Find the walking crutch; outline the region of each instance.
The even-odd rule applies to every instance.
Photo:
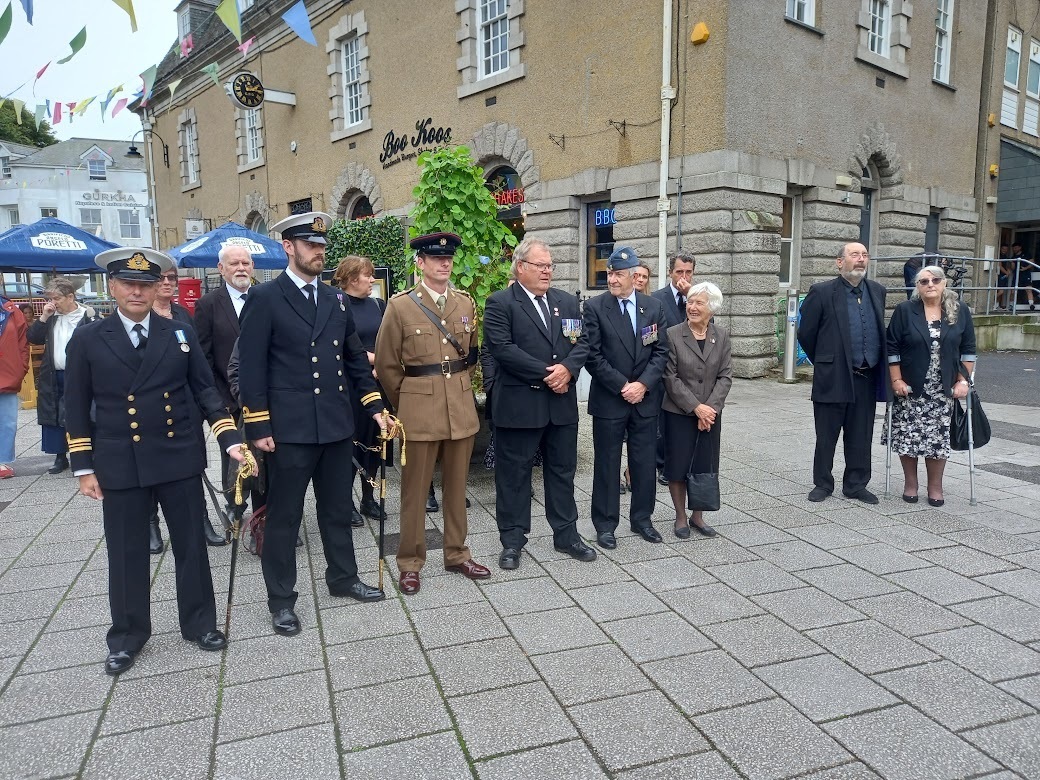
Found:
[[[973,407],[974,379],[974,369],[968,379],[969,385],[969,390],[966,399],[966,415],[968,435],[969,490],[970,490],[970,506],[977,506],[977,501],[975,493],[974,476],[975,471],[973,447],[974,443],[973,430]]]
[[[886,440],[886,466],[885,489],[885,499],[891,498],[891,467],[892,445],[892,401],[886,402],[886,429],[887,433]]]

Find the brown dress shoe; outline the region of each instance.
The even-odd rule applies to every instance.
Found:
[[[470,559],[462,563],[445,567],[446,571],[453,572],[457,572],[472,580],[481,580],[491,578],[491,571],[486,567]]]
[[[399,583],[401,593],[407,595],[417,594],[420,589],[420,581],[419,572],[407,571],[401,573]]]

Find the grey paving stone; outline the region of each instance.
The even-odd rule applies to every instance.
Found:
[[[11,622],[17,622],[34,619],[50,617],[66,592],[66,588],[52,588],[48,589],[9,593],[0,592],[0,614],[8,616]]]
[[[184,641],[177,628],[174,632],[153,635],[138,656],[135,665],[128,671],[119,676],[124,681],[177,672],[194,670],[203,671],[209,668],[211,674],[217,676],[223,654],[216,652],[205,652],[200,650],[195,643]],[[104,647],[102,634],[102,648],[98,663],[100,663],[108,649]]]
[[[83,562],[77,561],[8,569],[0,578],[0,592],[13,593],[54,588],[56,586],[69,587],[83,568]]]
[[[758,560],[749,562],[710,567],[706,571],[743,595],[748,596],[797,588],[803,585],[802,581],[784,571],[776,565],[764,560]]]
[[[196,719],[215,710],[218,685],[218,668],[195,669],[136,679],[120,677],[109,701],[100,733],[106,736],[143,728],[170,724]],[[169,696],[170,691],[177,691],[177,696]]]
[[[605,623],[602,627],[618,645],[637,663],[712,649],[716,646],[699,631],[673,612],[664,612]]]
[[[855,762],[838,767],[817,772],[801,776],[798,780],[876,780],[879,776],[861,763]]]
[[[481,762],[475,765],[480,780],[517,780],[517,778],[546,778],[557,777],[564,767],[567,777],[574,780],[605,780],[607,776],[600,767],[586,745],[580,739],[511,754]]]
[[[91,557],[98,545],[97,540],[65,540],[51,544],[37,542],[24,551],[20,557],[14,562],[13,567],[25,567],[77,562],[82,563]]]
[[[763,610],[755,604],[726,585],[720,584],[711,584],[682,590],[662,593],[661,598],[674,610],[698,627],[712,623],[763,614]]]
[[[88,749],[100,715],[100,711],[95,711],[7,727],[0,730],[0,743],[3,753],[0,777],[9,778],[42,778],[77,774],[84,756]]]
[[[427,649],[471,642],[505,636],[507,632],[505,626],[496,614],[490,604],[479,603],[425,610],[413,613],[412,617],[419,639]]]
[[[778,566],[785,571],[794,571],[828,566],[842,563],[842,560],[821,549],[801,540],[796,540],[790,542],[778,543],[755,546],[750,550],[762,558]]]
[[[531,655],[593,645],[608,641],[607,637],[597,625],[583,612],[577,608],[570,608],[547,613],[534,613],[509,617],[506,620],[509,630],[526,652]]]
[[[755,596],[752,600],[796,629],[803,630],[862,620],[865,616],[814,587],[806,587],[797,589]]]
[[[910,637],[970,625],[971,621],[914,593],[900,592],[850,601],[850,606]]]
[[[108,595],[108,572],[106,568],[90,569],[84,570],[76,579],[72,587],[68,592],[68,598],[78,598],[99,595]]]
[[[73,666],[104,658],[108,651],[105,644],[105,634],[108,629],[95,626],[67,631],[49,632],[40,634],[23,665],[23,672],[29,673]],[[26,628],[27,633],[37,621],[30,621]],[[6,644],[4,640],[0,640],[0,649]]]
[[[456,780],[472,776],[464,753],[453,731],[399,742],[383,746],[344,754],[343,763],[346,777],[352,780],[416,780],[416,767],[421,767],[423,780]]]
[[[911,554],[902,551],[883,542],[854,547],[844,548],[835,551],[836,555],[874,574],[881,575],[902,571],[927,567],[928,563]]]
[[[866,544],[871,542],[871,538],[836,523],[823,522],[819,524],[796,528],[790,531],[793,535],[815,546],[828,551],[844,547]]]
[[[101,738],[93,744],[83,776],[84,780],[107,780],[111,778],[148,777],[206,777],[209,772],[215,719],[211,710],[196,714],[207,716],[183,723],[131,731]]]
[[[432,650],[426,655],[446,696],[451,696],[510,686],[539,679],[538,675],[523,651],[513,638],[502,638],[469,644]]]
[[[1015,535],[987,528],[973,528],[968,530],[949,533],[945,535],[951,539],[969,547],[997,556],[1004,556],[1008,554],[1025,552],[1036,549],[1038,545]]]
[[[796,660],[756,669],[754,673],[815,723],[895,704],[897,700],[880,686],[836,658],[826,655]]]
[[[456,573],[444,573],[437,567],[428,564],[423,570],[419,595],[408,598],[408,609],[413,612],[425,609],[484,601],[484,594],[476,583]]]
[[[874,679],[952,731],[960,731],[999,721],[1034,713],[1033,709],[972,674],[946,661],[942,661],[877,675]]]
[[[714,578],[684,557],[677,556],[666,558],[629,564],[623,567],[632,577],[652,592],[681,589],[715,582]]]
[[[701,567],[758,560],[758,556],[741,546],[722,537],[718,536],[710,539],[691,539],[690,543],[675,546],[675,550],[689,559],[695,564]]]
[[[13,656],[5,658],[0,658],[0,690],[4,687],[13,674],[16,668],[22,659],[21,656]]]
[[[806,632],[808,636],[865,674],[872,674],[934,660],[938,657],[923,647],[872,619],[860,622],[827,627]]]
[[[216,767],[213,780],[243,780],[257,778],[275,778],[289,780],[306,780],[339,777],[340,773],[334,730],[331,723],[275,733],[220,745],[216,749]]]
[[[449,703],[470,755],[477,759],[565,740],[577,736],[573,726],[546,686],[539,681],[498,690],[466,695],[450,699]]]
[[[644,586],[634,580],[574,589],[569,593],[574,599],[596,622],[620,619],[664,611],[668,608]]]
[[[482,589],[488,601],[500,615],[509,615],[564,608],[574,606],[574,602],[560,586],[548,576],[544,576],[484,585]]]
[[[1009,559],[1020,565],[1034,570],[1035,571],[1040,570],[1040,550],[1034,550],[1029,552],[1013,554],[1005,556]]]
[[[1036,606],[1040,606],[1040,572],[1024,569],[1010,571],[982,576],[977,579],[984,584],[1010,595],[1015,596]]]
[[[998,595],[997,592],[975,581],[941,567],[931,567],[924,569],[888,574],[886,578],[936,603],[946,606],[956,603]]]
[[[112,679],[103,675],[99,664],[26,675],[15,675],[0,699],[0,725],[20,723],[94,710],[100,710],[112,686]]]
[[[1009,596],[996,596],[953,606],[953,610],[1018,642],[1031,642],[1040,641],[1040,608]]]
[[[863,530],[888,526],[900,523],[898,519],[887,516],[881,512],[866,508],[856,502],[846,502],[833,509],[824,504],[817,504],[813,506],[827,519],[854,530]]]
[[[403,740],[451,728],[451,722],[432,675],[399,680],[337,693],[334,700],[338,721],[341,725],[340,734],[343,750],[350,750]],[[407,707],[407,717],[402,717],[402,706]]]
[[[981,626],[971,626],[919,637],[918,641],[936,652],[975,673],[989,682],[993,682],[1040,673],[1040,653]]]
[[[998,687],[1008,692],[1017,697],[1036,709],[1040,710],[1040,675],[1035,676],[1026,677],[999,683]]]
[[[322,632],[327,643],[334,644],[384,636],[411,631],[411,626],[398,599],[389,598],[376,604],[353,605],[321,610]],[[270,619],[268,614],[265,618],[269,631]]]
[[[660,660],[645,664],[642,669],[687,715],[696,715],[742,704],[773,698],[776,694],[722,650]]]
[[[682,758],[656,763],[649,766],[620,773],[615,776],[621,780],[673,780],[677,778],[709,778],[713,780],[738,780],[739,776],[720,753],[712,751]]]
[[[866,763],[877,770],[885,777],[894,780],[920,780],[924,778],[942,778],[965,777],[1000,768],[997,764],[956,736],[909,707],[904,705],[893,708],[826,723],[823,727]]]
[[[531,660],[549,687],[564,706],[643,691],[652,687],[646,676],[613,643],[534,656]]]
[[[709,748],[707,742],[659,691],[650,691],[585,704],[570,708],[569,712],[584,737],[610,770],[614,771]]]
[[[54,614],[47,626],[47,631],[60,631],[91,627],[104,627],[101,634],[106,633],[111,621],[110,609],[107,595],[73,599],[65,599]]]
[[[6,629],[0,636],[0,657],[18,656],[19,660],[35,645],[39,645],[42,636],[41,632],[48,622],[44,619],[13,621],[7,625]],[[74,663],[59,664],[59,666],[70,666],[82,662],[82,658]],[[27,668],[22,671],[40,671],[40,669]]]
[[[331,704],[324,670],[254,681],[244,684],[224,687],[218,731],[218,742],[226,742],[258,736],[263,734],[332,722]],[[278,702],[277,708],[270,706],[272,702]]]
[[[1006,560],[966,546],[961,545],[956,547],[919,551],[918,556],[926,560],[944,567],[966,577],[973,577],[1018,569],[1018,565]]]
[[[333,687],[336,691],[429,674],[429,669],[417,639],[411,633],[391,636],[326,647],[326,651]],[[318,662],[316,668],[321,668],[320,646],[318,655],[310,660]],[[289,667],[295,671],[298,666],[282,665],[283,670]]]
[[[850,563],[836,566],[799,572],[800,578],[815,586],[825,593],[841,601],[878,595],[899,591],[899,587]]]
[[[749,522],[727,525],[720,528],[721,535],[735,544],[745,547],[764,544],[792,541],[793,537],[789,534],[761,521]]]
[[[563,588],[568,591],[573,588],[621,581],[630,579],[630,575],[615,562],[604,556],[598,556],[593,562],[583,562],[568,558],[562,560],[548,561],[542,564],[545,571]]]
[[[909,525],[894,525],[881,528],[871,528],[863,529],[862,533],[898,549],[909,552],[931,549],[957,546],[956,542],[925,530]]]
[[[698,728],[751,780],[782,778],[844,763],[850,759],[850,755],[832,739],[786,702],[774,700],[742,706],[731,710],[700,716],[693,720]]]
[[[772,615],[764,615],[707,626],[703,630],[706,635],[747,667],[766,665],[822,653],[823,649]]]

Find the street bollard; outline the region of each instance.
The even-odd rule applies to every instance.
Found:
[[[795,374],[798,347],[797,340],[797,329],[799,294],[797,288],[787,288],[787,320],[784,345],[784,367],[782,383],[794,383],[798,381]]]

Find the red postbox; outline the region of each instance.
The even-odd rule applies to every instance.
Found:
[[[196,278],[187,277],[178,279],[178,303],[183,306],[194,315],[196,303],[201,296],[201,280]]]

